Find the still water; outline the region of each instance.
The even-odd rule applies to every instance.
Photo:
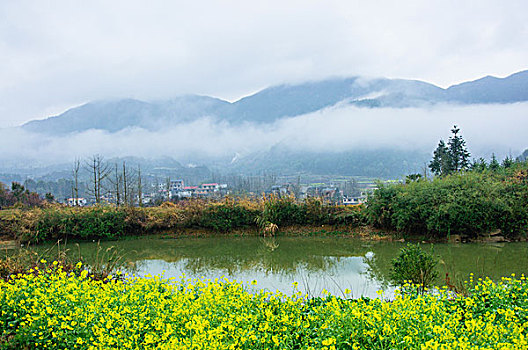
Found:
[[[404,244],[399,242],[367,241],[342,237],[281,237],[271,238],[249,237],[207,237],[163,238],[143,237],[128,240],[91,243],[67,244],[72,256],[79,250],[89,264],[97,258],[97,250],[100,260],[115,250],[124,258],[126,272],[140,276],[164,274],[164,277],[211,278],[225,277],[231,280],[250,282],[256,279],[258,288],[290,294],[294,291],[292,283],[298,282],[298,290],[317,297],[325,290],[336,295],[342,295],[347,288],[353,297],[377,297],[377,291],[383,289],[388,295],[394,290],[389,281],[391,262]],[[477,277],[488,276],[495,279],[512,274],[528,274],[528,242],[512,243],[422,244],[422,249],[430,251],[438,257],[439,284],[445,284],[446,273],[454,281],[467,279],[471,272]]]

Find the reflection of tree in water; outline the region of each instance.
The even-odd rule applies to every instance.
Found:
[[[391,266],[391,261],[392,257],[386,255],[382,255],[376,254],[372,251],[366,253],[363,261],[367,265],[366,272],[369,279],[378,281],[384,290],[391,284],[389,274]]]
[[[239,250],[233,251],[229,254],[220,253],[222,254],[210,255],[206,254],[193,257],[187,257],[184,263],[186,270],[196,275],[203,274],[213,270],[219,270],[223,271],[227,274],[232,275],[246,271],[255,271],[262,272],[266,274],[272,274],[293,275],[301,269],[310,272],[315,272],[328,271],[334,268],[337,261],[331,256],[319,255],[322,253],[314,254],[309,250],[302,246],[282,242],[278,242],[274,239],[261,239],[250,246],[245,247],[242,251]]]
[[[483,278],[488,277],[494,280],[498,280],[513,273],[519,275],[528,273],[528,245],[522,241],[513,243],[475,243],[422,245],[423,249],[428,251],[438,258],[437,270],[440,274],[435,284],[442,285],[446,283],[446,275],[448,275],[451,283],[460,283],[468,279],[470,274]],[[392,266],[392,260],[398,253],[399,248],[390,253],[383,249],[373,250],[374,254],[365,258],[365,263],[369,265],[367,272],[371,278],[378,280],[384,287],[390,284],[389,272]]]
[[[126,252],[127,265],[131,271],[137,271],[148,265],[141,261],[152,260],[161,260],[171,263],[180,263],[187,272],[198,275],[205,274],[209,271],[222,270],[229,274],[235,274],[241,272],[254,270],[271,274],[293,274],[300,270],[309,273],[327,272],[335,269],[340,262],[340,257],[361,256],[366,252],[360,241],[333,238],[301,237],[260,238],[256,237],[208,237],[206,238],[159,239],[135,239],[116,242],[101,242],[102,246],[117,245]],[[93,248],[93,244],[83,243],[80,248],[89,253]]]

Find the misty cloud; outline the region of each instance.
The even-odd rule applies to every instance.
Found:
[[[149,131],[138,128],[126,129],[115,133],[93,130],[61,137],[51,137],[27,132],[20,129],[0,129],[0,161],[31,160],[37,163],[57,163],[68,162],[77,157],[85,157],[98,153],[107,157],[122,156],[136,156],[150,158],[161,156],[169,156],[178,160],[203,159],[229,159],[236,154],[242,156],[258,151],[264,151],[277,144],[293,150],[337,152],[351,150],[391,148],[432,152],[440,138],[447,139],[454,124],[458,125],[473,155],[489,157],[492,151],[502,157],[510,152],[515,156],[528,147],[528,103],[517,104],[465,106],[439,105],[426,108],[410,108],[402,109],[382,108],[374,109],[340,106],[292,118],[283,119],[269,125],[244,124],[240,126],[232,126],[210,118],[205,118],[156,131]]]
[[[37,0],[0,1],[0,127],[15,126],[27,121],[59,113],[72,106],[95,100],[111,98],[165,99],[184,93],[205,94],[233,100],[267,86],[339,76],[366,75],[423,79],[444,86],[490,74],[504,76],[527,68],[528,56],[528,4],[525,0],[464,2],[456,1],[299,1],[204,1],[183,2],[129,0],[125,1],[85,1],[67,0],[44,3]]]

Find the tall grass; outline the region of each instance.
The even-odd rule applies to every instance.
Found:
[[[296,202],[292,197],[283,198],[269,197],[259,200],[237,199],[229,198],[219,201],[192,200],[176,203],[165,203],[158,207],[147,208],[129,207],[103,207],[71,208],[57,205],[46,208],[36,208],[28,210],[11,210],[3,215],[0,221],[0,230],[23,242],[38,242],[61,239],[69,237],[81,239],[117,238],[129,235],[146,234],[181,229],[194,228],[223,233],[239,229],[252,229],[263,233],[266,228],[273,227],[272,234],[283,228],[295,225],[332,225],[357,227],[365,223],[362,208],[339,206],[326,203],[319,199],[310,199],[303,202]]]

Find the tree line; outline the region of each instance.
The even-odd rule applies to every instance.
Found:
[[[428,166],[432,173],[437,176],[443,176],[453,174],[458,172],[472,170],[481,172],[486,170],[497,171],[503,168],[510,168],[514,163],[522,161],[520,158],[514,160],[512,156],[508,156],[500,163],[493,153],[490,162],[481,157],[470,162],[471,155],[466,146],[466,142],[459,133],[460,129],[455,125],[451,130],[452,135],[446,144],[441,138],[437,147],[433,153],[433,157]]]

